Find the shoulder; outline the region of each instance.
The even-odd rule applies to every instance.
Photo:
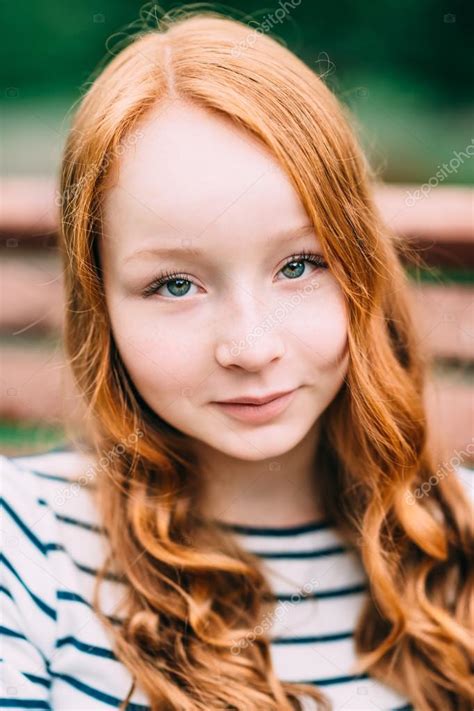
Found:
[[[58,450],[50,450],[38,454],[28,455],[8,456],[0,455],[2,461],[9,463],[20,470],[34,475],[37,480],[46,479],[68,483],[76,480],[85,473],[88,468],[93,468],[94,460],[89,454],[71,449],[60,449]]]
[[[107,544],[92,491],[93,486],[86,476],[84,486],[77,479],[77,474],[84,470],[85,461],[73,452],[47,453],[32,457],[7,457],[0,454],[0,488],[1,526],[3,539],[2,572],[7,578],[7,586],[16,600],[24,598],[27,591],[27,600],[43,600],[45,604],[38,603],[32,608],[38,614],[41,609],[53,622],[56,618],[57,591],[61,586],[68,589],[79,589],[83,582],[77,578],[78,563],[86,567],[99,567],[105,554]]]
[[[54,548],[52,541],[57,541],[56,549],[62,544],[70,526],[64,525],[77,523],[71,538],[80,538],[86,528],[100,530],[100,521],[93,493],[95,489],[94,474],[90,459],[78,452],[65,450],[30,456],[11,457],[0,454],[0,500],[2,511],[2,529],[13,527],[14,540],[24,543],[28,542],[35,545],[38,553],[48,554],[48,540],[51,544],[50,549]]]
[[[8,457],[0,455],[1,492],[5,503],[21,509],[28,517],[42,512],[41,519],[49,520],[46,510],[54,517],[60,520],[72,515],[92,524],[99,524],[98,517],[92,493],[95,489],[95,472],[93,460],[89,456],[73,450],[61,450],[28,456]]]
[[[465,466],[459,466],[455,468],[456,475],[462,486],[466,494],[469,501],[474,505],[474,466],[473,468]]]

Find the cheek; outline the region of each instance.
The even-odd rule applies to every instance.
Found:
[[[309,349],[310,356],[317,368],[323,371],[330,371],[339,366],[346,353],[347,347],[347,314],[342,293],[335,283],[326,286],[315,296],[302,303],[300,313],[297,318],[293,320],[294,328],[291,324],[291,318],[288,322],[290,328],[295,333],[294,327],[298,329],[296,333],[307,355]]]
[[[179,393],[181,389],[187,387],[190,381],[201,379],[197,357],[200,351],[199,342],[199,334],[195,329],[189,328],[184,339],[182,325],[168,318],[162,325],[152,318],[148,309],[143,309],[143,313],[138,314],[136,310],[132,313],[131,308],[127,313],[122,304],[120,315],[113,319],[113,331],[119,352],[126,368],[139,391],[145,398],[148,392],[165,396],[170,393]]]

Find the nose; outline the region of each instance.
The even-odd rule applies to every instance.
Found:
[[[226,325],[221,329],[215,350],[215,358],[220,365],[227,368],[232,367],[237,367],[253,372],[257,372],[273,361],[282,357],[285,352],[285,348],[278,324],[275,319],[270,316],[272,312],[248,296],[238,304],[234,305],[229,315],[220,317],[220,323]]]

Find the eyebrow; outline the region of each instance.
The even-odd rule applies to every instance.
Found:
[[[140,249],[125,258],[124,263],[127,263],[138,258],[143,258],[153,256],[173,256],[186,253],[190,250],[195,255],[199,256],[208,251],[197,247],[191,246],[191,248],[177,247],[159,247]],[[291,239],[294,240],[300,239],[313,232],[315,228],[312,224],[306,224],[296,228],[280,232],[275,235],[273,239],[269,240],[272,245],[276,243],[285,242]]]

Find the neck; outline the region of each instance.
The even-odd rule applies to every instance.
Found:
[[[293,449],[279,456],[257,461],[248,461],[240,460],[208,447],[201,442],[197,443],[197,450],[203,473],[203,512],[206,517],[229,523],[275,527],[282,526],[296,526],[323,519],[324,515],[318,502],[317,475],[315,468],[315,459],[319,430],[317,422],[300,443]]]

